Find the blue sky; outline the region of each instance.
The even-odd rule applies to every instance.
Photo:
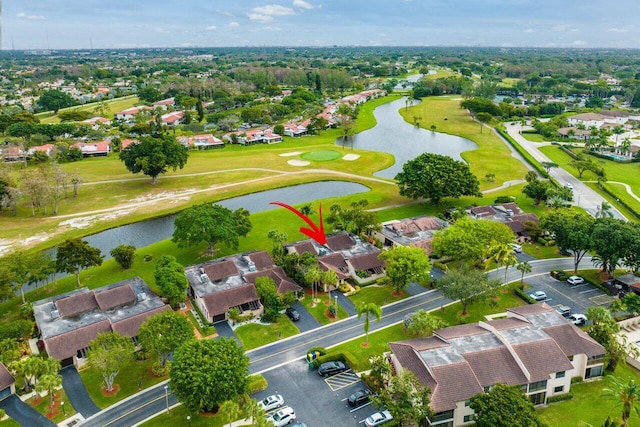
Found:
[[[350,45],[373,46],[389,45],[418,46],[468,46],[569,47],[584,48],[595,47],[640,48],[640,3],[636,0],[333,0],[37,0],[2,0],[1,32],[3,49],[39,49],[169,47],[205,46],[210,47],[243,46],[313,46]]]

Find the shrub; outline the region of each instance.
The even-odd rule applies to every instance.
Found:
[[[547,398],[547,403],[551,403],[574,399],[573,398],[573,394],[571,392],[567,392],[569,393],[551,396]]]
[[[338,286],[338,290],[343,293],[345,293],[349,291],[350,290],[349,286],[345,283],[343,283]]]
[[[0,409],[0,419],[4,418],[6,414],[5,410],[4,409]]]
[[[161,377],[168,375],[170,367],[170,363],[168,360],[163,367],[160,362],[158,362],[154,363],[151,369],[154,376]]]
[[[576,376],[571,378],[571,384],[574,384],[583,382],[583,378],[579,376]]]
[[[265,390],[268,386],[268,381],[261,375],[253,375],[249,377],[249,394],[257,393],[257,392]]]
[[[153,255],[149,254],[145,254],[143,258],[144,262],[149,262],[153,260]]]
[[[534,300],[527,294],[522,290],[518,288],[515,288],[514,291],[515,294],[529,304],[534,304],[537,302]]]
[[[21,319],[17,319],[10,322],[6,322],[0,323],[0,339],[10,338],[18,340],[25,339],[30,337],[34,329],[34,322],[27,320]]]
[[[513,196],[500,196],[495,199],[494,203],[499,204],[510,203],[515,201]]]
[[[141,361],[149,359],[150,353],[144,349],[141,349],[134,352],[134,356],[135,360]]]
[[[334,361],[340,361],[344,362],[355,371],[359,371],[359,362],[351,353],[347,352],[342,352],[338,353],[332,353],[321,356],[315,359],[312,363],[314,368],[318,368],[322,363]]]
[[[330,304],[328,308],[329,313],[331,316],[335,316],[337,312],[336,306],[334,304]]]

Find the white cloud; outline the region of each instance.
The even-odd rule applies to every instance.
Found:
[[[559,24],[552,27],[553,32],[554,31],[566,31],[569,29],[568,25],[564,24]]]
[[[228,25],[228,27],[238,27],[241,25],[237,22],[230,22]]]
[[[569,45],[576,47],[582,47],[588,45],[588,43],[582,40],[575,40]]]
[[[568,31],[571,32],[580,32],[580,29],[578,28],[572,28]]]
[[[273,21],[273,17],[269,15],[265,15],[253,13],[250,13],[248,16],[250,20],[255,21],[264,22],[268,22]]]
[[[18,13],[16,16],[21,19],[36,20],[43,20],[47,19],[43,16],[41,15],[28,15],[24,13]]]
[[[258,7],[254,7],[248,15],[249,19],[254,21],[267,22],[273,21],[274,17],[290,15],[295,15],[296,13],[293,9],[279,5],[265,5],[267,6]]]
[[[293,2],[293,6],[296,7],[306,9],[313,9],[314,7],[313,5],[308,2],[304,0],[294,0]]]
[[[628,29],[616,28],[611,28],[607,30],[607,32],[611,32],[622,33],[628,32]]]
[[[524,32],[527,33],[533,33],[534,31],[535,30],[528,28],[530,29],[525,29]]]
[[[217,30],[218,27],[214,25],[212,25],[205,27],[205,30],[208,31],[213,31]]]

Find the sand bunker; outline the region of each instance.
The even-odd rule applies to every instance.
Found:
[[[300,155],[303,152],[298,151],[296,152],[292,152],[280,154],[281,157],[287,157]]]
[[[353,154],[345,154],[347,155],[343,156],[343,160],[350,161],[357,160],[360,156],[361,155]]]
[[[311,163],[309,161],[295,160],[289,160],[287,163],[293,166],[307,166]]]

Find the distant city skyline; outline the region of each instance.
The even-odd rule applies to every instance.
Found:
[[[3,50],[18,49],[62,49],[176,47],[285,46],[482,46],[507,47],[640,48],[640,3],[629,0],[535,0],[223,0],[127,0],[4,0],[1,13],[0,46]]]

